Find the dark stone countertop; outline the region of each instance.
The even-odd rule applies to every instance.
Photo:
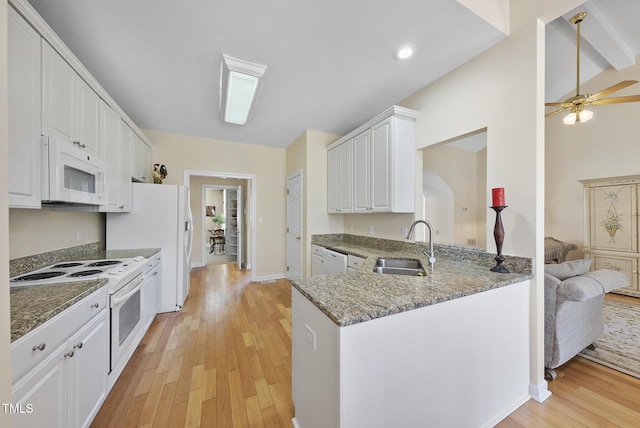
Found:
[[[11,286],[10,291],[11,342],[13,342],[107,284],[109,280],[101,279],[88,281],[78,281],[47,285]],[[68,249],[10,261],[11,271],[11,277],[16,276],[54,264],[67,261],[112,259],[121,258],[132,258],[138,256],[148,258],[158,253],[160,249],[156,248],[121,250],[102,250],[88,246],[74,247],[75,251]]]
[[[459,298],[520,282],[533,278],[530,258],[507,256],[504,264],[512,273],[502,274],[488,270],[495,265],[494,255],[481,250],[435,244],[435,271],[431,274],[427,257],[422,254],[424,244],[407,241],[400,241],[345,234],[313,235],[312,243],[332,250],[365,258],[363,265],[358,271],[328,275],[313,276],[307,279],[293,281],[293,286],[333,321],[337,326],[345,326]],[[422,277],[383,274],[373,273],[376,258],[381,256],[396,258],[419,258],[429,274]]]

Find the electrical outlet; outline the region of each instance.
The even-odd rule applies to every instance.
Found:
[[[349,228],[349,232],[352,233],[353,233],[353,225],[350,225]]]
[[[408,232],[408,229],[406,227],[402,227],[404,228],[401,228],[401,235],[404,239],[405,238]]]
[[[306,334],[306,341],[312,346],[314,351],[316,350],[316,333],[311,329],[309,325],[305,324]]]
[[[81,242],[81,236],[82,238],[81,230],[77,230],[76,233],[76,242]]]
[[[369,225],[368,230],[369,235],[373,235],[373,225]]]

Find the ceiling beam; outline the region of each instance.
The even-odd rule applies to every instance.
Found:
[[[566,14],[562,16],[568,23],[575,14],[584,11],[588,12],[587,16],[581,25],[581,36],[585,40],[612,66],[617,70],[620,70],[635,64],[635,56],[633,51],[625,42],[623,38],[597,7],[593,2],[588,2]]]

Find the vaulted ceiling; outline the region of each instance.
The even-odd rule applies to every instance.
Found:
[[[456,1],[448,0],[373,2],[365,0],[280,0],[267,2],[263,0],[191,0],[183,2],[160,0],[29,0],[34,7],[117,102],[141,128],[232,141],[285,148],[306,129],[343,135],[383,110],[439,78],[500,41],[504,35]],[[636,0],[591,0],[586,5],[591,16],[583,23],[582,32],[586,39],[583,78],[588,79],[621,58],[620,50],[633,58],[640,52],[640,27],[631,19],[640,15],[640,2]],[[268,66],[261,84],[255,108],[245,126],[227,124],[221,120],[219,105],[220,62],[224,53]],[[575,27],[562,18],[548,25],[547,47],[547,101],[554,101],[575,87]],[[400,62],[393,58],[394,50],[403,45],[412,45],[415,53],[408,61]],[[597,36],[587,36],[591,23],[600,25],[600,33],[613,34],[607,43],[596,42]],[[611,49],[620,51],[616,55],[608,54]]]

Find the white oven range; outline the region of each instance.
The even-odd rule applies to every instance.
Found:
[[[110,315],[110,388],[119,376],[140,341],[143,327],[141,289],[143,282],[143,272],[146,259],[140,256],[134,258],[110,259],[62,262],[18,276],[10,278],[10,286],[16,286],[50,285],[73,281],[85,281],[95,279],[108,279]]]

